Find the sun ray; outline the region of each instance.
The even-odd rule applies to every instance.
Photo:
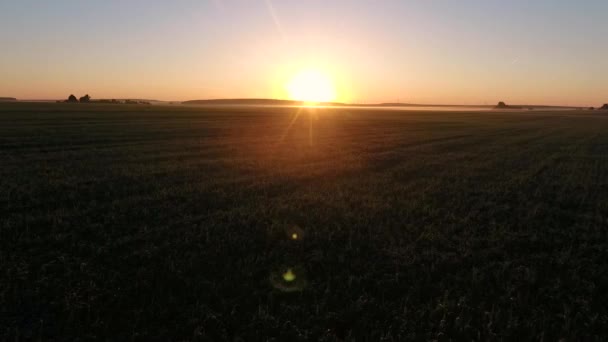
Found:
[[[313,144],[313,122],[312,113],[309,113],[309,146],[312,146]]]
[[[265,2],[269,12],[272,18],[276,28],[281,38],[285,43],[286,39],[286,38],[281,24],[278,17],[275,9],[271,1],[272,0],[266,0]]]
[[[293,117],[291,121],[286,128],[280,139],[278,143],[282,143],[288,134],[291,128],[295,123],[300,115],[302,110],[303,110],[303,107],[297,107],[297,110]]]

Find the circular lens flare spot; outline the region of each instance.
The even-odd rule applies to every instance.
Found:
[[[305,233],[303,229],[296,225],[286,225],[284,229],[285,236],[288,240],[295,241],[299,241],[304,240],[306,234]]]
[[[307,285],[306,274],[304,268],[297,266],[291,266],[287,267],[282,267],[276,270],[270,274],[270,281],[274,288],[284,292],[291,292],[300,291],[304,289]]]
[[[283,274],[283,279],[287,282],[291,282],[295,280],[296,278],[296,276],[291,269],[289,269],[284,273]]]

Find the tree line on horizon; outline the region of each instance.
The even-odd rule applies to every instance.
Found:
[[[74,103],[81,102],[83,103],[90,102],[91,98],[91,97],[87,94],[79,98],[78,99],[75,95],[71,94],[66,101],[57,101],[59,102]]]
[[[508,105],[503,101],[501,101],[493,108],[498,109],[523,109],[526,107],[520,106],[516,106]],[[608,103],[597,108],[599,110],[608,110]],[[531,106],[527,108],[530,110],[534,110],[534,106]],[[592,107],[588,107],[588,110],[595,110],[596,108]],[[580,109],[585,109],[581,107]]]
[[[150,104],[150,102],[146,101],[131,100],[127,99],[128,100],[105,99],[101,99],[93,101],[89,95],[87,94],[79,98],[78,98],[72,93],[67,100],[61,101],[56,101],[59,103],[88,103],[93,102],[98,103],[102,103],[125,104]]]

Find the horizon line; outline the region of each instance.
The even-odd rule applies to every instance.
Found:
[[[101,100],[139,100],[169,103],[174,103],[185,104],[186,102],[205,101],[209,102],[220,101],[274,101],[296,103],[307,103],[307,101],[294,100],[290,99],[273,98],[253,97],[231,98],[214,98],[183,100],[163,100],[150,98],[130,97],[122,97],[118,98],[108,97],[103,97],[95,98],[91,97],[93,102]],[[325,102],[314,102],[318,105],[336,105],[359,106],[426,106],[430,107],[434,106],[439,107],[496,107],[498,103],[494,104],[470,104],[438,103],[391,102],[348,102],[329,101]],[[599,108],[604,104],[594,105],[572,105],[524,104],[508,104],[508,106],[515,107],[537,107],[560,108]],[[63,98],[48,99],[34,98],[21,98],[6,96],[0,98],[1,102],[54,102],[66,100]],[[3,101],[1,99],[7,99]]]

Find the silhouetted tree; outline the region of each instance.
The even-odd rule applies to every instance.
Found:
[[[88,94],[84,96],[79,99],[80,102],[90,102],[90,97]]]
[[[78,99],[72,94],[71,94],[66,101],[67,102],[78,102]]]
[[[505,108],[509,107],[504,103],[506,102],[500,101],[496,107],[497,108]]]
[[[608,110],[608,104],[604,104],[603,106],[598,109],[604,110]]]

